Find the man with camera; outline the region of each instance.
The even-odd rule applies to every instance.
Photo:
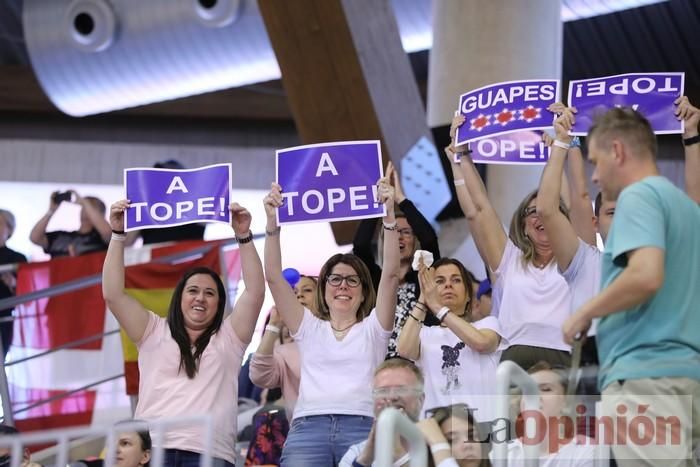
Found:
[[[74,189],[64,192],[54,192],[51,196],[49,209],[33,228],[30,234],[30,239],[33,243],[42,247],[46,253],[50,254],[52,258],[63,256],[76,256],[97,251],[106,250],[111,236],[111,228],[105,217],[106,207],[102,201],[94,197],[81,197]],[[63,201],[72,202],[81,206],[79,230],[74,231],[46,231],[49,222],[55,212]]]

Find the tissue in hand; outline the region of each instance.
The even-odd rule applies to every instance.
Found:
[[[430,267],[434,260],[433,254],[431,252],[424,250],[417,250],[414,255],[414,260],[413,258],[412,266],[413,270],[418,271],[419,267],[419,260],[422,256],[424,265],[427,267]]]

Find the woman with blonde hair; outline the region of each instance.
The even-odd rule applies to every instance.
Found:
[[[569,287],[559,273],[549,239],[536,208],[537,191],[530,192],[521,202],[512,216],[508,236],[503,228],[497,214],[489,200],[486,189],[472,160],[468,148],[457,150],[452,143],[444,150],[451,164],[459,203],[467,219],[479,253],[492,274],[499,301],[497,313],[510,347],[502,354],[501,360],[511,360],[526,368],[541,360],[556,364],[568,365],[570,361],[570,346],[565,343],[561,334],[561,328],[571,311]],[[464,123],[464,116],[458,115],[452,121],[451,134],[453,138],[457,127]],[[569,219],[568,209],[561,199],[559,209]]]

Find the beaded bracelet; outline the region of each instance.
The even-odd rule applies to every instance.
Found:
[[[237,236],[235,236],[236,239],[239,244],[245,244],[250,242],[254,239],[253,238],[252,230],[246,237],[240,238]]]

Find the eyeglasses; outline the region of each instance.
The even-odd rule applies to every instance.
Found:
[[[337,274],[331,274],[326,277],[326,282],[332,286],[337,287],[341,285],[344,280],[348,287],[354,288],[360,286],[361,280],[358,275],[351,275],[345,276]]]
[[[394,397],[398,398],[418,395],[423,391],[420,389],[415,387],[403,386],[389,386],[387,387],[382,387],[373,389],[372,394],[374,399],[388,399]]]
[[[404,228],[397,230],[398,234],[403,237],[412,237],[413,235],[413,230],[409,228]]]
[[[537,211],[535,206],[531,206],[526,208],[525,208],[523,212],[525,217],[529,217],[533,216],[537,214]]]

